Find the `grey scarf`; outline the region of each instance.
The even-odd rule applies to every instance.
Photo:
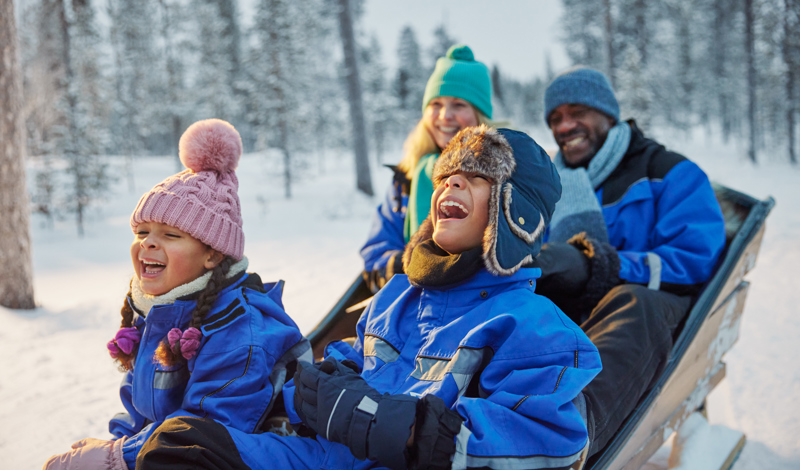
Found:
[[[553,161],[561,178],[562,194],[551,220],[548,240],[562,242],[581,232],[586,232],[590,238],[608,243],[608,236],[600,205],[595,194],[596,189],[600,187],[619,164],[627,151],[631,137],[631,127],[625,122],[620,122],[608,131],[609,133],[604,144],[591,160],[587,168],[570,168],[566,166],[560,150]]]

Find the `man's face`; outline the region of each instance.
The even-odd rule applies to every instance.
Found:
[[[548,118],[548,124],[558,145],[567,165],[574,168],[584,166],[590,161],[605,142],[608,132],[614,124],[613,119],[595,109],[579,104],[563,104],[554,109]]]
[[[460,171],[443,179],[432,195],[432,204],[431,217],[434,229],[433,238],[434,242],[450,254],[455,254],[463,252],[481,245],[486,227],[488,223],[488,204],[492,183],[487,177],[477,174]]]

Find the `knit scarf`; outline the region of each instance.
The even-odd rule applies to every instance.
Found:
[[[437,245],[431,238],[413,248],[410,261],[406,269],[406,273],[411,284],[418,287],[442,287],[461,283],[475,274],[484,266],[482,256],[482,246],[477,247],[458,254],[450,254]]]
[[[136,309],[140,312],[143,317],[147,315],[152,307],[156,305],[170,305],[180,298],[199,292],[206,287],[212,275],[212,271],[210,270],[199,277],[185,284],[178,286],[164,294],[155,296],[146,293],[142,290],[140,281],[134,276],[131,282],[131,298]],[[232,265],[225,278],[231,278],[247,269],[248,265],[247,257],[243,257],[243,259]]]
[[[418,230],[423,221],[428,217],[431,207],[431,199],[434,191],[432,179],[433,167],[439,155],[435,153],[421,157],[416,166],[412,175],[411,184],[406,213],[404,228],[404,235],[406,244],[410,239]]]
[[[562,195],[556,206],[550,224],[548,241],[564,242],[579,232],[586,232],[589,238],[608,243],[608,234],[600,205],[595,192],[600,187],[619,164],[627,151],[631,137],[631,127],[625,122],[620,122],[609,130],[605,143],[589,163],[587,168],[568,168],[560,150],[553,161],[561,177]]]

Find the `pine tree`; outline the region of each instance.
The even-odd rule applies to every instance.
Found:
[[[135,192],[133,165],[134,156],[153,148],[159,138],[169,143],[173,132],[164,130],[164,122],[160,106],[163,91],[169,89],[165,85],[165,68],[162,64],[163,56],[156,47],[154,28],[154,19],[158,20],[157,9],[153,0],[111,0],[108,5],[108,13],[111,20],[111,44],[114,56],[115,88],[116,98],[111,120],[113,141],[113,147],[122,151],[126,159],[125,171],[130,192]],[[168,145],[162,145],[165,150]]]
[[[300,163],[295,160],[298,150],[306,149],[313,140],[314,124],[317,111],[314,88],[320,80],[319,64],[325,62],[324,57],[327,52],[325,42],[330,40],[325,22],[323,3],[319,0],[290,1],[286,0],[262,0],[258,3],[253,30],[254,39],[249,61],[250,101],[248,108],[248,118],[261,140],[255,143],[257,147],[277,149],[282,154],[285,197],[290,198],[294,167]]]
[[[100,38],[95,29],[93,8],[89,0],[71,0],[72,12],[63,5],[64,19],[62,26],[65,53],[66,87],[65,101],[62,105],[66,122],[59,146],[67,162],[67,174],[71,176],[71,182],[65,195],[65,203],[67,211],[74,213],[79,235],[84,234],[84,218],[87,208],[96,200],[102,198],[109,184],[107,165],[100,155],[104,149],[107,138],[106,129],[102,125],[107,115],[103,91],[104,79],[100,74],[98,59]]]
[[[638,49],[635,45],[630,45],[625,49],[624,60],[618,73],[618,90],[617,94],[623,120],[627,117],[635,118],[639,127],[646,131],[650,126],[651,120],[649,113],[651,106],[652,98],[648,84],[648,79]]]
[[[564,12],[561,20],[563,35],[563,43],[567,53],[573,63],[588,66],[603,71],[605,55],[603,44],[603,31],[605,27],[602,22],[604,18],[602,2],[589,2],[581,0],[562,0]]]
[[[797,104],[796,81],[800,74],[800,0],[784,0],[784,12],[783,35],[781,47],[786,71],[785,76],[786,123],[788,137],[787,141],[789,161],[794,165],[798,164],[795,150],[795,137]]]
[[[193,93],[195,111],[199,119],[216,118],[238,124],[242,111],[241,96],[237,91],[235,85],[238,79],[239,67],[238,57],[239,45],[239,28],[235,16],[234,7],[230,0],[192,0],[192,8],[196,25],[195,38],[214,38],[194,41],[197,57],[193,72],[194,77]]]
[[[381,59],[381,47],[376,35],[371,35],[368,47],[362,48],[361,54],[362,74],[364,89],[364,103],[367,123],[371,130],[370,134],[378,163],[382,162],[385,149],[386,139],[390,136],[394,122],[393,118],[395,114],[396,103],[391,96],[386,83],[386,68]]]
[[[403,121],[409,126],[418,118],[427,78],[420,57],[420,48],[413,30],[411,26],[405,26],[401,32],[397,50],[398,58],[398,66],[397,73],[394,83],[394,93],[397,98]]]
[[[22,111],[22,90],[18,56],[18,42],[13,0],[0,0],[0,109],[4,110],[0,118],[0,200],[0,217],[4,221],[0,226],[0,305],[17,309],[31,309],[35,307],[33,292],[31,249],[29,230],[29,213],[25,172],[25,142]]]
[[[433,33],[434,39],[433,43],[428,50],[428,56],[429,64],[427,72],[425,75],[428,76],[433,72],[438,58],[444,57],[449,49],[458,42],[447,30],[445,24],[441,24],[435,28]]]

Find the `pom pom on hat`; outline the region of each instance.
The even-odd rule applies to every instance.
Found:
[[[239,134],[231,124],[217,119],[209,119],[193,123],[180,138],[179,155],[182,162],[188,169],[167,178],[142,196],[130,219],[131,229],[136,232],[137,225],[143,222],[158,222],[180,229],[214,249],[237,260],[243,257],[244,239],[240,203],[238,196],[238,180],[234,171],[242,153],[242,143]]]
[[[242,143],[240,135],[232,125],[225,121],[217,119],[207,119],[192,124],[183,134],[179,143],[179,155],[181,162],[195,173],[202,171],[215,171],[222,173],[234,171],[238,165],[239,160],[242,153]]]

